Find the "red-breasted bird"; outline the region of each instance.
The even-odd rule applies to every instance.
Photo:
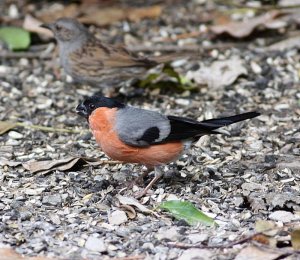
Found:
[[[157,112],[142,109],[126,105],[111,98],[100,96],[93,96],[88,98],[77,106],[76,110],[78,114],[87,118],[89,125],[96,140],[103,152],[113,159],[128,163],[138,163],[146,166],[148,170],[155,170],[155,177],[144,190],[140,195],[144,195],[162,175],[162,171],[159,166],[167,164],[179,158],[185,150],[189,148],[192,142],[198,140],[201,136],[209,134],[218,134],[218,128],[261,115],[255,111],[232,116],[214,119],[206,120],[200,122],[189,118],[163,115]]]

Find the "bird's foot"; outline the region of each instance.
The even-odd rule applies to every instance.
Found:
[[[163,172],[159,167],[155,167],[155,176],[147,186],[141,191],[137,193],[136,193],[134,197],[137,198],[137,199],[142,197],[146,195],[149,190],[150,189],[151,189],[153,185],[159,181],[162,177],[163,176]]]

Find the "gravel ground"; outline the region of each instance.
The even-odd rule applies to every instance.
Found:
[[[244,63],[247,73],[229,86],[216,88],[199,85],[199,92],[187,92],[179,93],[172,91],[145,90],[141,97],[125,98],[129,104],[170,114],[202,119],[254,110],[261,112],[263,116],[225,128],[229,134],[204,137],[184,156],[174,164],[165,167],[166,176],[152,189],[152,193],[139,201],[149,209],[154,209],[162,200],[178,198],[193,202],[199,209],[215,218],[219,226],[215,228],[201,226],[191,227],[182,221],[178,221],[158,210],[155,214],[122,205],[117,195],[131,197],[141,186],[126,189],[124,185],[137,177],[143,169],[140,165],[107,163],[101,165],[81,164],[64,171],[58,169],[48,172],[32,173],[16,162],[49,160],[54,161],[72,156],[80,156],[108,160],[99,149],[90,133],[86,131],[87,123],[75,113],[74,109],[83,96],[97,92],[96,88],[73,84],[62,71],[57,72],[56,60],[23,58],[17,59],[1,58],[0,73],[0,120],[11,120],[56,128],[72,128],[79,133],[50,132],[21,128],[17,128],[0,136],[0,242],[10,245],[21,255],[42,255],[55,258],[76,259],[105,259],[111,257],[139,256],[143,259],[187,259],[186,255],[200,255],[205,259],[232,259],[246,247],[245,242],[226,249],[211,248],[183,249],[168,245],[170,241],[189,244],[201,242],[212,247],[226,244],[253,233],[257,220],[271,220],[284,230],[275,234],[277,248],[287,249],[291,246],[287,231],[290,226],[299,225],[300,199],[299,192],[300,170],[300,123],[299,54],[297,49],[271,52],[259,51],[253,43],[243,48],[212,49],[180,64],[178,70],[184,74],[203,65],[209,66],[212,62],[239,57]],[[130,31],[123,33],[124,23],[118,23],[103,30],[103,36],[117,42],[123,39],[146,44],[153,39],[159,41],[160,34],[175,31],[184,32],[198,27],[194,20],[200,6],[195,0],[188,5],[178,4],[167,6],[164,14],[159,20],[146,20],[140,23],[132,23]],[[203,44],[201,36],[197,41],[192,38],[185,41]],[[195,15],[186,16],[193,9]],[[152,28],[146,34],[144,28]],[[154,176],[150,175],[145,184]],[[295,255],[288,259],[298,259]]]

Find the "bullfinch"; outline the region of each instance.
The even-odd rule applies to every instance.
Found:
[[[217,129],[241,121],[259,116],[260,114],[256,112],[249,112],[237,115],[227,117],[205,120],[200,122],[189,118],[174,116],[163,115],[157,112],[129,106],[119,102],[114,99],[101,96],[93,96],[88,98],[77,106],[76,112],[87,119],[92,132],[98,144],[101,148],[110,158],[127,163],[137,163],[146,166],[149,171],[154,169],[155,173],[155,177],[139,196],[144,196],[154,183],[162,177],[162,173],[161,166],[177,160],[190,145],[204,135],[211,134],[218,134]]]

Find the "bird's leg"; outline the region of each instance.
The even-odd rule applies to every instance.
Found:
[[[146,171],[143,171],[141,175],[134,180],[134,183],[139,184],[143,183],[144,179],[149,173],[153,171],[153,168],[151,168],[147,167]]]
[[[153,168],[150,168],[148,166],[146,170],[141,173],[143,174],[141,174],[133,180],[127,183],[127,185],[126,185],[128,189],[132,189],[134,185],[139,185],[144,183],[144,179],[149,173],[153,171]]]
[[[151,181],[144,189],[143,191],[139,192],[136,196],[136,198],[140,198],[144,196],[147,192],[150,188],[151,189],[154,184],[163,176],[163,172],[159,166],[157,166],[154,168],[155,172],[155,176]]]

